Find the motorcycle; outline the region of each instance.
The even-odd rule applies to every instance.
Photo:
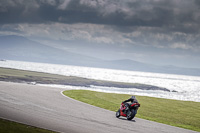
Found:
[[[119,118],[121,116],[125,117],[129,120],[132,120],[135,116],[137,113],[138,108],[139,110],[140,104],[138,103],[124,103],[126,104],[122,103],[121,104],[120,108],[116,113],[116,117]]]

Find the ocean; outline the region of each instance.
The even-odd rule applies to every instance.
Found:
[[[107,69],[99,68],[85,67],[65,65],[52,64],[17,61],[5,60],[7,61],[0,61],[0,67],[20,69],[23,70],[27,70],[57,74],[68,76],[75,76],[93,79],[122,82],[133,83],[139,83],[157,86],[166,88],[172,91],[170,92],[163,91],[157,90],[143,90],[132,88],[120,88],[112,87],[92,86],[88,87],[76,86],[53,85],[46,85],[44,86],[58,87],[74,89],[81,89],[97,91],[102,92],[113,93],[126,94],[146,96],[156,97],[163,98],[180,100],[200,102],[200,76],[194,76],[178,75],[170,74],[152,73],[148,72],[130,71],[121,70]],[[171,92],[174,90],[175,92]],[[40,85],[42,84],[37,84]]]

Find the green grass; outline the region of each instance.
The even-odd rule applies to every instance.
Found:
[[[188,129],[198,131],[200,131],[200,102],[182,101],[166,99],[141,96],[136,96],[141,106],[138,111],[137,117],[145,119],[162,123],[170,125]],[[65,95],[80,101],[96,106],[113,111],[117,111],[122,101],[127,99],[130,98],[130,95],[120,94],[104,93],[91,91],[81,90],[69,90],[64,92]]]
[[[27,125],[14,122],[3,119],[0,119],[0,133],[55,133],[55,132],[39,128],[38,128],[31,126]]]

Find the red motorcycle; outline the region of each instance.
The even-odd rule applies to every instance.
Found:
[[[138,103],[124,103],[126,104],[122,103],[119,110],[116,112],[116,117],[119,118],[121,116],[125,117],[129,120],[132,120],[135,116],[137,113],[137,111],[140,106],[140,104]]]

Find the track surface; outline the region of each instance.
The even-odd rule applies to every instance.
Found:
[[[56,131],[60,132],[71,133],[119,133],[123,132],[146,133],[193,133],[195,131],[192,131],[167,125],[136,118],[130,122],[124,118],[117,119],[115,116],[115,112],[109,111],[80,102],[64,96],[60,92],[66,89],[46,87],[15,83],[0,82],[0,118],[4,118],[22,123]]]

